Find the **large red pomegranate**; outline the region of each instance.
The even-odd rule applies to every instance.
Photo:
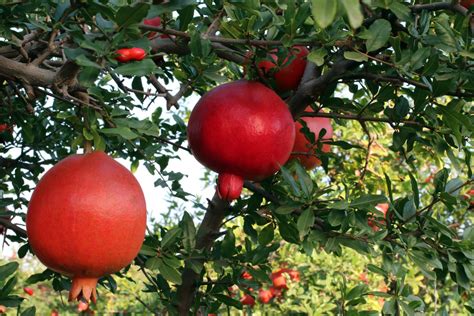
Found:
[[[295,122],[296,133],[294,147],[292,152],[306,153],[308,154],[295,154],[291,155],[290,159],[298,159],[305,168],[309,170],[314,168],[320,164],[320,160],[313,154],[317,148],[317,143],[321,129],[325,129],[327,133],[323,136],[323,140],[331,139],[333,135],[333,129],[329,118],[321,117],[303,117],[302,119],[310,130],[315,136],[315,143],[313,144],[307,139],[305,134],[301,130],[304,126],[299,122]],[[330,145],[323,143],[321,149],[324,152],[330,152]],[[307,107],[305,111],[310,112],[313,111],[311,107]]]
[[[307,48],[303,46],[293,46],[289,55],[295,58],[288,63],[289,56],[282,61],[278,60],[276,55],[272,53],[270,56],[271,60],[265,60],[258,63],[258,68],[265,76],[279,66],[276,65],[284,65],[275,71],[274,76],[277,87],[280,91],[284,91],[295,90],[298,86],[304,73],[305,68],[307,63],[306,58],[309,52]]]
[[[219,173],[218,184],[218,192],[221,197],[229,201],[238,198],[241,192],[244,179],[259,181],[275,173],[285,163],[289,156],[294,142],[295,132],[292,117],[285,103],[275,92],[258,82],[241,80],[221,85],[208,92],[202,97],[193,110],[190,117],[188,127],[188,138],[190,147],[197,160],[210,169]]]
[[[94,152],[82,155],[73,155],[61,161],[47,171],[37,185],[30,200],[26,220],[26,225],[29,242],[32,249],[41,262],[51,269],[71,277],[72,285],[69,295],[69,300],[84,298],[96,301],[96,283],[100,277],[118,271],[130,263],[138,253],[144,238],[146,223],[146,208],[144,196],[139,184],[131,172],[103,152]]]

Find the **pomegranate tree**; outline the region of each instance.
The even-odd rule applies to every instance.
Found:
[[[72,284],[68,300],[81,299],[96,301],[96,285],[99,277],[118,271],[130,263],[138,253],[144,238],[146,223],[146,208],[144,196],[139,184],[131,172],[103,152],[94,152],[82,155],[73,155],[61,161],[46,172],[35,188],[29,204],[26,221],[27,232],[31,248],[41,262],[49,268],[72,278]]]
[[[244,179],[259,181],[275,173],[287,161],[294,143],[295,132],[293,119],[284,101],[273,91],[261,83],[250,81],[240,80],[219,86],[206,93],[199,101],[191,113],[188,126],[188,138],[190,147],[197,160],[210,169],[219,173],[218,184],[218,192],[220,197],[229,201],[238,198],[242,190]]]
[[[315,154],[318,144],[317,144],[321,130],[325,129],[326,133],[324,135],[322,140],[327,140],[332,138],[333,134],[333,129],[329,118],[321,117],[303,117],[302,119],[311,132],[315,134],[315,142],[313,143],[307,138],[304,132],[302,132],[303,125],[299,122],[295,122],[296,136],[293,151],[295,153],[301,153],[299,154],[292,154],[291,159],[298,159],[305,168],[309,170],[314,168],[321,163],[319,159]],[[320,151],[326,152],[330,152],[330,145],[323,143]],[[310,106],[306,108],[307,112],[313,111]]]

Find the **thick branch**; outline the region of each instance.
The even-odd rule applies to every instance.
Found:
[[[210,202],[203,220],[197,232],[196,241],[196,250],[207,251],[211,248],[218,235],[219,229],[224,219],[226,210],[229,206],[229,203],[220,199],[216,193]],[[200,280],[200,275],[195,272],[189,267],[189,263],[187,263],[182,275],[182,283],[178,288],[177,294],[178,308],[179,315],[188,315],[196,295],[195,294],[198,288],[198,284]]]
[[[27,238],[27,231],[18,226],[10,222],[10,219],[4,218],[5,217],[0,217],[0,226],[6,227],[6,228],[11,230],[15,232],[18,236],[25,238]]]
[[[294,96],[290,99],[288,103],[294,118],[298,118],[299,116],[309,104],[313,102],[324,90],[327,86],[347,71],[358,66],[361,63],[349,60],[341,59],[333,65],[330,71],[319,77],[313,78],[302,83],[298,88]]]
[[[244,39],[228,38],[220,36],[207,36],[206,38],[213,42],[213,43],[241,45],[264,46],[283,46],[285,42],[278,40],[260,40]],[[186,39],[190,39],[191,36],[188,33],[168,28],[165,28],[147,25],[142,24],[138,27],[143,30],[157,32],[165,34],[172,35]],[[293,43],[296,45],[321,45],[321,42],[312,41],[304,40],[297,40]]]
[[[152,41],[152,50],[155,52],[163,52],[169,54],[185,55],[190,54],[189,41],[185,40],[178,41],[173,39],[168,39],[158,38]],[[214,51],[219,57],[242,65],[245,60],[244,56],[240,53],[225,46],[219,43],[210,43]]]
[[[418,13],[424,10],[428,11],[449,10],[455,12],[462,13],[460,14],[466,15],[468,11],[467,9],[462,6],[458,4],[453,4],[451,0],[447,2],[438,2],[426,4],[418,4],[410,6],[410,8],[414,13]]]
[[[26,64],[9,59],[0,55],[0,76],[13,79],[20,79],[24,82],[26,82],[34,86],[50,86],[54,81],[56,73],[52,71],[40,68],[31,64]]]

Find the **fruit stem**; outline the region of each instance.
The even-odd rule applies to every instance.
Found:
[[[84,153],[87,154],[92,152],[93,150],[92,146],[92,142],[88,140],[85,140],[84,143],[83,148],[84,146]]]

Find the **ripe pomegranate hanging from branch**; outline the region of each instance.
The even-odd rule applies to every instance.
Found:
[[[72,278],[72,285],[69,295],[69,300],[78,299],[97,301],[96,285],[100,277],[116,272],[131,263],[138,253],[144,238],[146,225],[146,208],[144,196],[139,184],[131,172],[103,152],[94,152],[83,155],[73,155],[59,162],[44,175],[36,187],[30,201],[26,221],[27,232],[31,248],[41,262],[49,268]]]
[[[193,153],[197,160],[210,169],[219,173],[218,184],[218,192],[221,198],[231,201],[238,198],[242,190],[244,179],[258,181],[270,176],[279,170],[281,166],[285,164],[291,152],[295,137],[295,129],[292,117],[285,103],[275,92],[258,82],[241,80],[221,85],[211,90],[202,97],[193,110],[189,119],[188,132],[189,144]]]

